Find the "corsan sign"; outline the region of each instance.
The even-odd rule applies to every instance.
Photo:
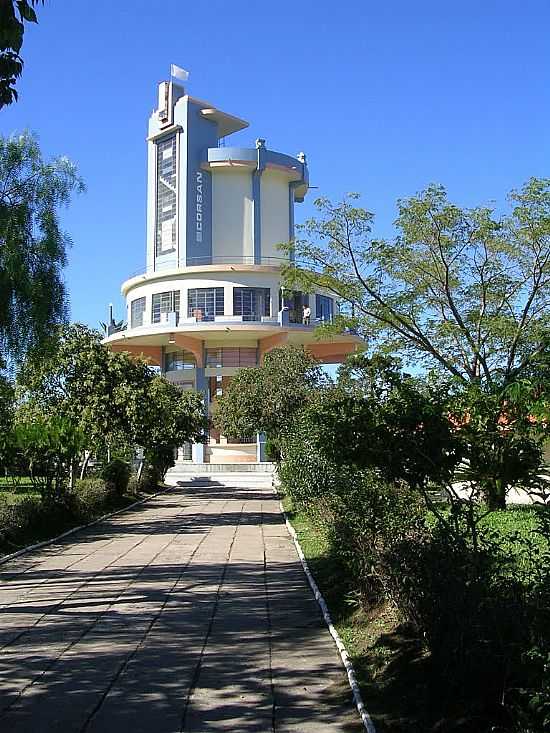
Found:
[[[200,171],[196,171],[196,179],[195,183],[196,189],[196,200],[195,223],[196,242],[203,242],[203,173]]]

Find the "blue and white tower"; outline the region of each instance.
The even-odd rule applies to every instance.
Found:
[[[308,171],[304,153],[292,156],[269,150],[262,138],[250,147],[224,147],[224,138],[249,126],[247,122],[188,95],[182,83],[171,80],[159,84],[158,106],[149,119],[148,136],[147,250],[145,272],[124,282],[121,288],[127,304],[127,328],[109,334],[106,341],[112,349],[145,355],[181,388],[202,390],[210,411],[238,368],[260,364],[267,350],[288,343],[303,344],[324,363],[340,362],[361,340],[349,333],[319,342],[313,334],[314,325],[332,318],[338,306],[329,293],[281,292],[281,267],[289,262],[277,246],[294,238],[294,204],[303,200],[308,190]],[[258,460],[259,447],[237,436],[221,436],[212,430],[208,445],[182,449],[180,459],[224,463]]]

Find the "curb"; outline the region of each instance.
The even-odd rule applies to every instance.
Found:
[[[146,497],[118,510],[101,516],[88,523],[72,528],[52,538],[25,547],[15,552],[0,558],[0,566],[13,559],[22,555],[52,544],[81,530],[85,529],[105,520],[125,512],[158,496],[173,488],[172,486],[166,486],[163,490]]]
[[[305,573],[312,591],[321,609],[324,620],[335,643],[347,673],[349,683],[357,709],[367,733],[376,733],[375,727],[365,707],[357,681],[354,668],[346,649],[333,623],[327,604],[312,575],[303,552],[296,532],[292,526],[283,507],[280,497],[276,489],[273,488],[279,499],[280,510],[284,518],[287,529],[292,538]]]

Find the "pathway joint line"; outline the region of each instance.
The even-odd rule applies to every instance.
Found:
[[[267,574],[267,558],[265,542],[263,504],[261,504],[261,531],[263,550],[263,571],[264,593],[268,634],[269,677],[270,689],[272,701],[272,710],[271,719],[272,733],[276,733],[276,701],[275,688],[273,676],[273,650],[272,625],[269,601],[269,592]]]
[[[357,709],[367,733],[377,733],[374,724],[364,705],[354,668],[345,646],[334,625],[326,602],[316,583],[308,565],[297,535],[289,520],[285,511],[277,488],[273,485],[273,490],[279,500],[280,510],[289,533],[292,538],[308,582],[319,606],[330,633],[333,638],[346,671],[349,683]]]
[[[240,512],[227,553],[226,559],[215,596],[214,605],[197,663],[191,679],[181,717],[180,729],[180,733],[185,733],[185,729],[189,707],[200,677],[204,655],[210,638],[216,615],[219,606],[219,602],[233,547],[244,510],[244,504],[242,504]],[[225,510],[226,503],[223,508]]]
[[[87,625],[77,637],[61,650],[58,655],[51,659],[49,664],[26,685],[18,692],[16,698],[0,710],[0,719],[4,717],[20,700],[30,688],[41,681],[45,675],[49,674],[67,652],[83,640],[98,624],[102,619],[139,579],[143,572],[152,565],[156,559],[175,539],[184,530],[180,530],[153,556],[149,562],[142,567],[136,575],[128,580],[126,584],[117,594],[104,611],[98,612],[91,623]],[[103,568],[79,585],[54,608],[52,614],[56,614],[66,601],[124,557],[130,553],[152,535],[148,535],[121,554],[115,558]],[[17,641],[24,635],[31,632],[45,616],[50,615],[50,612],[45,612],[32,626],[28,627],[7,644],[0,648],[0,653]],[[184,507],[176,516],[184,515]],[[194,552],[194,554],[205,538],[203,538]],[[162,530],[160,529],[152,534]]]
[[[126,669],[131,661],[142,647],[153,628],[161,616],[174,590],[178,585],[202,545],[213,529],[214,525],[213,523],[200,540],[188,559],[183,566],[173,584],[166,590],[164,599],[158,611],[155,613],[138,641],[137,645],[126,654],[106,689],[105,689],[91,712],[81,727],[80,733],[85,733],[89,728],[94,718]],[[184,530],[182,529],[161,549],[145,567],[149,567],[154,561],[175,539]],[[218,517],[222,514],[227,502],[220,511]],[[206,505],[208,506],[212,503],[211,501]],[[145,568],[138,574],[141,574]]]

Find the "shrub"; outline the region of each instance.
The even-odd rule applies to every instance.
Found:
[[[141,485],[137,478],[137,475],[133,474],[130,477],[127,488],[127,493],[131,495],[136,496],[140,493]]]
[[[142,490],[152,492],[156,491],[162,479],[157,468],[148,463],[144,465],[139,485]]]
[[[381,600],[387,585],[386,559],[390,548],[403,539],[425,534],[425,512],[420,496],[403,485],[384,481],[375,471],[361,470],[349,465],[338,465],[316,450],[309,438],[310,434],[299,416],[292,429],[287,432],[283,442],[284,459],[278,470],[283,489],[297,507],[303,509],[316,521],[324,524],[334,554],[342,561],[358,591],[363,606]]]
[[[87,518],[100,514],[106,509],[113,499],[113,491],[106,481],[94,477],[75,481],[75,493],[77,504],[77,512]]]
[[[42,501],[35,497],[27,497],[15,503],[9,503],[3,498],[0,503],[0,545],[5,552],[10,552],[24,545],[54,536],[63,531],[74,522],[75,508],[69,495],[65,495],[63,501]]]
[[[102,478],[112,488],[114,493],[118,496],[122,496],[126,492],[131,473],[130,465],[126,462],[118,458],[115,458],[108,463],[102,470]]]
[[[175,447],[171,445],[157,445],[154,450],[145,451],[146,460],[147,464],[152,472],[156,475],[155,486],[164,480],[167,470],[175,465]]]

